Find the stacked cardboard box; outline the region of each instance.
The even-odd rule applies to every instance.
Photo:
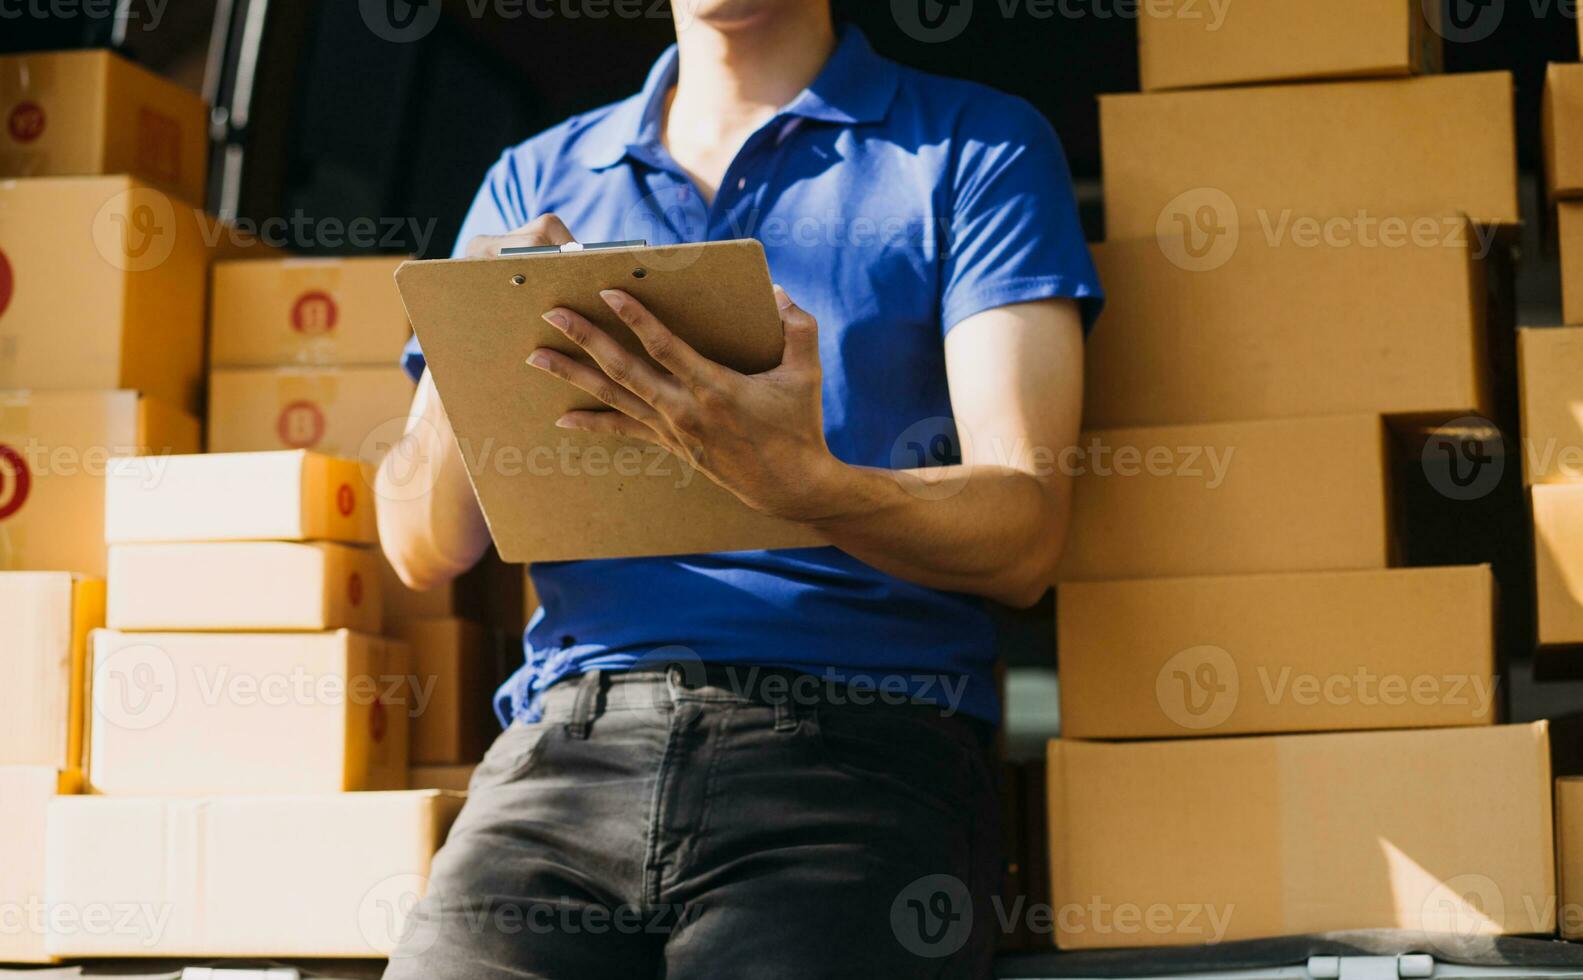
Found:
[[[1055,941],[1066,948],[1194,943],[1354,928],[1448,928],[1493,933],[1548,931],[1522,912],[1554,906],[1548,726],[1498,726],[1495,583],[1489,567],[1399,567],[1396,433],[1492,413],[1485,257],[1500,228],[1518,222],[1511,79],[1503,74],[1409,77],[1438,65],[1437,35],[1417,0],[1305,6],[1261,0],[1226,12],[1219,29],[1169,3],[1140,16],[1144,93],[1102,99],[1107,241],[1095,250],[1111,305],[1087,352],[1087,434],[1063,462],[1075,476],[1072,517],[1057,599],[1063,737],[1051,744],[1046,767]],[[1480,778],[1509,805],[1476,815],[1422,801],[1454,799]],[[1476,884],[1489,881],[1506,906],[1481,916]],[[1317,84],[1198,87],[1320,79]]]
[[[1583,327],[1530,328],[1519,331],[1521,413],[1524,477],[1529,491],[1534,535],[1536,615],[1536,634],[1542,657],[1549,660],[1583,650]]]
[[[89,630],[104,625],[106,553],[103,533],[104,481],[113,455],[197,451],[199,434],[194,412],[200,388],[207,270],[214,257],[248,251],[230,230],[200,209],[206,176],[207,108],[189,93],[106,52],[84,51],[0,58],[0,251],[0,570],[0,667],[6,678],[0,689],[0,867],[0,903],[8,913],[0,935],[0,962],[45,962],[51,958],[46,939],[61,918],[45,899],[45,813],[54,796],[79,792],[84,760],[86,654]]]
[[[77,908],[124,907],[121,930],[52,929],[46,945],[55,956],[249,955],[367,956],[387,954],[400,934],[384,915],[403,912],[421,889],[432,857],[461,798],[432,791],[406,793],[410,718],[433,688],[408,670],[406,644],[378,636],[382,620],[372,505],[360,462],[301,452],[122,458],[113,462],[106,492],[105,533],[111,545],[105,629],[94,632],[88,657],[87,786],[91,796],[50,806],[45,850],[46,905]]]
[[[1544,161],[1548,199],[1554,207],[1562,274],[1563,321],[1568,324],[1583,324],[1583,64],[1557,64],[1548,67],[1543,102]]]

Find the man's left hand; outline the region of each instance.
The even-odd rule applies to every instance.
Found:
[[[818,325],[776,285],[775,292],[784,331],[784,354],[778,367],[760,374],[744,375],[702,356],[629,294],[618,290],[602,291],[601,298],[634,333],[661,370],[633,354],[582,315],[560,306],[543,315],[595,361],[595,368],[548,348],[538,348],[527,363],[565,380],[610,407],[604,410],[570,411],[556,422],[562,428],[637,438],[673,452],[759,512],[789,520],[814,523],[836,514],[847,469],[829,450],[823,433]]]

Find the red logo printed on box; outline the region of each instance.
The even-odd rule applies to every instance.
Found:
[[[0,315],[4,314],[12,298],[14,290],[14,275],[12,267],[4,251],[0,249]]]
[[[359,573],[353,572],[348,579],[347,588],[349,601],[353,607],[360,607],[364,592],[363,582]]]
[[[285,446],[292,448],[309,448],[316,445],[323,436],[325,429],[325,417],[317,405],[308,400],[298,400],[289,403],[283,408],[277,421],[277,435]]]
[[[331,332],[338,324],[338,308],[332,296],[325,292],[316,290],[303,293],[294,303],[291,312],[291,326],[294,331],[305,336],[316,336]]]
[[[8,132],[15,141],[21,143],[29,143],[39,138],[45,130],[46,120],[43,108],[37,103],[30,101],[23,101],[14,106],[8,118]]]
[[[156,179],[173,182],[181,179],[181,125],[175,119],[147,107],[139,107],[137,126],[137,160],[140,167]]]
[[[370,732],[373,742],[381,742],[387,730],[388,721],[385,707],[382,700],[376,700],[371,704],[370,719]]]
[[[355,492],[350,484],[342,483],[337,491],[336,502],[339,513],[343,516],[351,517],[356,505],[356,497]]]
[[[0,444],[0,521],[9,518],[18,512],[28,499],[31,484],[31,474],[22,456],[10,446]]]

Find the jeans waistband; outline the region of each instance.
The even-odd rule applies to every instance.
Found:
[[[595,669],[560,680],[542,695],[543,720],[565,724],[572,735],[586,738],[594,720],[612,711],[667,712],[680,703],[752,704],[773,708],[776,729],[795,728],[800,713],[819,710],[879,710],[908,713],[939,720],[943,711],[940,705],[910,700],[904,693],[858,688],[831,677],[823,677],[788,668],[683,661],[670,664],[611,671]],[[949,719],[976,731],[990,727],[963,715]]]

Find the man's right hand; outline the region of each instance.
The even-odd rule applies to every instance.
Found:
[[[492,236],[477,236],[468,243],[465,257],[472,258],[498,257],[503,248],[570,244],[575,241],[565,224],[552,212],[538,217],[521,227],[504,235]]]

